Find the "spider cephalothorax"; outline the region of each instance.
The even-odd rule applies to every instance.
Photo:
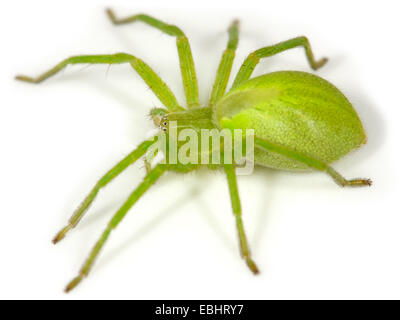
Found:
[[[208,105],[200,108],[196,74],[189,41],[181,29],[144,14],[139,14],[118,20],[110,9],[106,12],[113,23],[118,25],[137,21],[141,21],[169,35],[176,37],[177,46],[186,101],[186,109],[181,106],[168,86],[144,61],[130,54],[124,53],[101,55],[74,56],[63,61],[53,68],[36,78],[17,76],[18,80],[34,83],[38,83],[53,75],[70,64],[114,64],[127,63],[134,68],[158,98],[165,108],[153,108],[149,114],[162,135],[166,146],[161,148],[166,161],[152,165],[152,156],[146,164],[147,173],[142,183],[133,191],[125,202],[111,219],[76,278],[68,284],[66,291],[73,289],[89,272],[96,258],[109,236],[136,202],[166,171],[187,172],[203,167],[211,169],[222,168],[226,175],[239,237],[241,253],[251,271],[255,274],[259,271],[251,256],[244,229],[235,169],[237,164],[230,156],[235,153],[234,147],[239,146],[239,156],[248,155],[244,150],[249,144],[247,130],[252,132],[255,164],[280,169],[302,170],[307,169],[323,171],[330,175],[340,186],[363,186],[372,184],[369,179],[359,179],[347,180],[332,168],[329,164],[365,142],[366,138],[362,125],[355,110],[343,94],[330,83],[310,73],[289,71],[275,72],[251,79],[252,72],[261,59],[295,47],[303,47],[309,64],[315,70],[324,65],[328,59],[315,60],[307,37],[298,37],[254,51],[245,60],[235,78],[231,89],[226,93],[227,86],[238,41],[238,22],[234,21],[229,29],[229,40],[220,62]],[[64,238],[68,231],[77,225],[101,189],[133,163],[148,153],[156,140],[152,138],[143,142],[102,177],[81,204],[63,229],[54,238],[54,244]],[[216,133],[218,145],[223,145],[222,149],[205,143],[202,133]],[[246,137],[246,143],[227,144],[226,136],[235,136],[239,131],[239,143]],[[178,137],[194,136],[194,147],[188,148],[184,140]],[[174,154],[181,146],[184,150],[180,156]],[[214,155],[223,162],[210,162]],[[172,148],[171,141],[177,141]],[[227,134],[223,138],[219,133]],[[205,138],[212,140],[212,135]]]

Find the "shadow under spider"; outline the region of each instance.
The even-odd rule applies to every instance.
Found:
[[[103,268],[113,260],[125,250],[134,243],[138,242],[152,231],[163,222],[177,212],[188,202],[192,200],[196,196],[205,190],[198,185],[196,185],[182,195],[174,201],[174,203],[164,208],[149,222],[143,226],[138,230],[129,238],[108,253],[105,253],[103,257],[100,259],[98,264],[96,268],[98,269]],[[167,178],[172,178],[169,174]]]

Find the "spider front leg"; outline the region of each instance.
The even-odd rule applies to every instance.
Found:
[[[108,239],[111,233],[118,225],[122,220],[131,208],[137,201],[161,176],[167,169],[167,165],[159,164],[146,175],[142,183],[133,191],[125,202],[111,219],[106,228],[90,253],[87,259],[83,265],[77,277],[72,280],[66,287],[65,291],[68,292],[74,288],[86,277],[87,277],[97,257],[104,245]]]
[[[233,83],[232,88],[249,79],[254,69],[259,62],[261,58],[269,57],[290,49],[298,47],[304,47],[307,59],[312,69],[316,70],[323,66],[328,60],[327,58],[323,58],[320,60],[315,60],[314,55],[312,51],[310,43],[306,37],[302,36],[303,37],[298,37],[279,43],[275,45],[262,48],[253,52],[246,58],[241,67]]]
[[[234,166],[231,164],[224,164],[224,169],[226,173],[228,182],[233,212],[235,216],[236,220],[236,224],[240,243],[241,255],[245,259],[247,264],[250,269],[254,274],[258,274],[259,271],[255,263],[251,258],[251,256],[243,224],[242,218],[242,214],[240,200],[238,191],[237,180]]]
[[[338,185],[344,187],[348,186],[353,187],[368,186],[372,186],[372,181],[369,179],[358,178],[350,180],[346,179],[326,163],[317,159],[282,146],[273,143],[261,138],[255,137],[255,146],[264,150],[282,155],[286,157],[300,162],[306,165],[312,169],[318,170],[326,173],[331,176]]]
[[[158,149],[156,150],[150,154],[146,154],[144,158],[144,165],[147,173],[149,173],[150,172],[153,165],[153,163],[159,153],[159,151]]]
[[[106,186],[110,182],[115,178],[129,166],[138,160],[142,156],[144,155],[153,142],[152,140],[146,140],[139,145],[136,149],[123,159],[104,175],[96,184],[90,192],[77,209],[69,220],[67,225],[54,237],[53,242],[55,244],[62,240],[69,231],[77,225],[84,215],[96,197],[100,190]]]
[[[176,37],[176,41],[180,64],[181,73],[183,82],[184,90],[187,102],[189,108],[199,106],[198,85],[194,64],[192,53],[188,39],[181,29],[174,25],[167,24],[153,17],[143,14],[137,14],[121,19],[117,18],[111,9],[107,9],[106,12],[111,21],[116,25],[120,25],[140,21],[160,30],[168,35]]]
[[[116,53],[118,54],[106,55],[94,55],[74,56],[64,60],[51,69],[36,78],[32,78],[27,76],[21,75],[16,76],[17,80],[33,83],[39,83],[56,74],[70,64],[114,64],[129,63],[136,71],[151,89],[161,102],[171,111],[179,111],[183,109],[178,103],[173,93],[166,84],[146,63],[132,55],[123,53]]]
[[[228,31],[229,37],[227,47],[224,52],[221,58],[212,90],[209,105],[211,106],[215,104],[224,94],[226,90],[227,85],[231,71],[236,49],[238,44],[239,33],[238,24],[239,24],[238,20],[234,20]]]

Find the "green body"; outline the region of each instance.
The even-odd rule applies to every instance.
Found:
[[[290,39],[271,46],[261,48],[249,54],[241,66],[234,80],[232,89],[225,94],[238,42],[238,21],[234,21],[230,27],[228,44],[222,55],[207,107],[199,107],[198,87],[193,58],[188,39],[180,28],[144,14],[133,15],[125,18],[117,18],[112,10],[107,10],[107,15],[114,24],[119,25],[140,21],[176,38],[176,42],[187,109],[181,105],[170,88],[149,65],[132,54],[126,53],[74,56],[66,59],[47,71],[35,78],[23,75],[16,76],[18,80],[33,83],[39,83],[54,75],[69,65],[78,64],[129,64],[149,87],[162,104],[164,108],[154,108],[150,114],[157,127],[167,133],[169,121],[176,121],[178,130],[187,127],[198,129],[216,129],[217,133],[225,129],[255,129],[255,164],[281,169],[310,169],[326,172],[341,186],[367,186],[372,184],[369,179],[346,179],[331,167],[329,163],[339,158],[366,141],[366,137],[359,119],[353,107],[340,91],[327,81],[309,73],[288,71],[272,73],[251,79],[252,72],[260,60],[293,48],[302,47],[311,68],[316,70],[326,63],[328,59],[315,60],[308,38],[303,36]],[[147,173],[143,180],[132,192],[110,220],[89,255],[78,274],[66,287],[67,292],[77,286],[89,273],[97,257],[113,231],[120,223],[132,207],[165,172],[172,171],[183,173],[197,169],[202,165],[171,161],[153,166],[145,160]],[[99,179],[87,196],[71,217],[66,225],[55,237],[53,242],[57,243],[73,228],[77,226],[100,191],[127,168],[146,154],[154,142],[153,138],[143,142]],[[259,271],[252,258],[244,228],[235,167],[231,162],[225,162],[221,165],[208,165],[209,169],[223,168],[227,179],[232,208],[236,223],[241,253],[249,268],[255,275]],[[210,150],[201,150],[202,155],[210,155]],[[166,159],[168,159],[169,148],[166,148]]]
[[[254,129],[257,137],[261,138],[329,163],[338,159],[367,141],[362,125],[356,112],[345,96],[335,87],[324,79],[309,73],[289,71],[281,71],[260,76],[249,80],[234,88],[221,99],[213,108],[213,122],[221,128],[239,129]],[[276,153],[272,153],[261,149],[255,149],[255,162],[260,165],[280,169],[310,169],[306,164],[288,158]]]

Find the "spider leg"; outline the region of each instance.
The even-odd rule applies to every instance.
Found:
[[[290,149],[270,142],[266,140],[255,137],[255,146],[259,148],[263,149],[267,151],[276,153],[305,164],[311,168],[314,169],[325,172],[332,177],[337,184],[342,187],[349,186],[353,187],[366,186],[371,186],[373,182],[369,179],[359,179],[361,178],[347,180],[330,166],[326,163],[317,159]]]
[[[57,234],[53,240],[54,245],[55,244],[64,238],[68,231],[75,227],[79,222],[82,218],[96,197],[100,190],[104,187],[115,178],[129,166],[139,159],[140,157],[144,155],[153,142],[152,140],[147,140],[142,142],[139,146],[123,159],[110,170],[98,181],[90,192],[80,205],[76,210],[69,220],[68,224]]]
[[[215,80],[213,86],[209,104],[211,106],[213,105],[224,95],[227,85],[231,71],[236,49],[238,44],[239,33],[238,26],[239,23],[236,19],[231,25],[228,31],[229,37],[227,47],[223,53],[217,72]]]
[[[130,23],[137,21],[140,21],[160,30],[168,35],[176,37],[176,41],[179,59],[180,61],[180,66],[184,89],[188,107],[198,107],[199,105],[198,84],[194,64],[192,53],[188,39],[181,29],[174,25],[167,24],[153,17],[143,14],[137,14],[121,19],[117,18],[111,9],[107,9],[106,12],[113,24],[118,25]]]
[[[226,173],[228,182],[231,200],[232,208],[236,219],[236,223],[239,237],[241,252],[242,257],[245,259],[247,264],[251,271],[255,274],[259,273],[257,266],[251,258],[250,250],[249,250],[245,232],[242,219],[242,214],[240,200],[238,190],[236,175],[234,166],[231,164],[224,164],[224,169]]]
[[[149,173],[151,171],[152,165],[155,159],[159,153],[159,152],[158,148],[157,150],[148,156],[146,155],[144,159],[144,164],[146,171],[146,173]]]
[[[323,58],[320,60],[316,61],[313,54],[309,41],[306,37],[302,36],[303,37],[298,37],[279,43],[275,45],[262,48],[250,53],[243,63],[237,74],[233,84],[232,88],[249,79],[254,69],[259,62],[261,58],[269,57],[290,49],[298,47],[304,47],[307,59],[312,69],[316,70],[323,66],[328,60],[327,58]]]
[[[74,288],[86,277],[87,277],[98,255],[109,237],[111,233],[118,225],[138,199],[156,182],[167,169],[167,165],[159,164],[146,175],[143,181],[130,195],[124,204],[123,204],[110,221],[99,239],[90,253],[87,259],[83,265],[77,277],[72,280],[66,287],[65,291],[68,292]]]
[[[36,78],[32,78],[27,76],[21,75],[16,76],[17,80],[33,83],[39,83],[56,74],[70,64],[114,64],[129,63],[136,71],[151,89],[161,102],[171,111],[179,111],[183,109],[178,103],[173,93],[166,84],[146,63],[132,55],[123,53],[116,53],[118,54],[104,55],[94,55],[74,56],[64,60],[51,69]]]

